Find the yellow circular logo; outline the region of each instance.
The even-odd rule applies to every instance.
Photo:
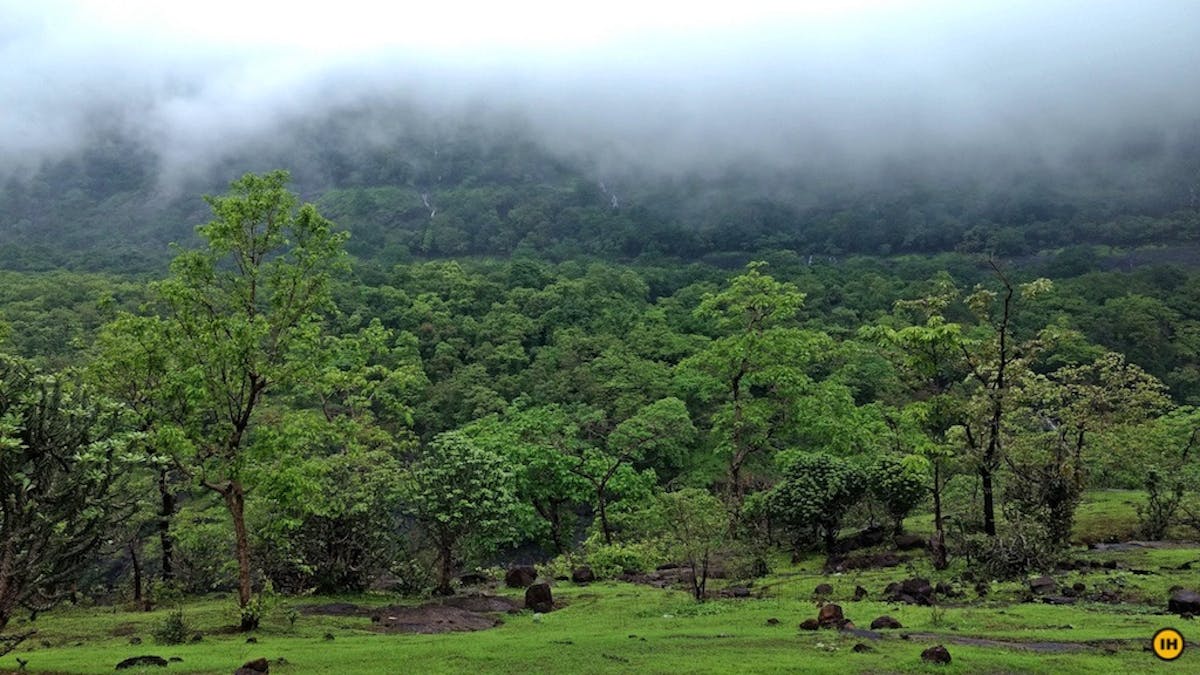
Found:
[[[1156,656],[1164,660],[1170,661],[1179,658],[1182,654],[1185,648],[1185,641],[1183,637],[1177,630],[1169,628],[1165,628],[1156,632],[1152,640],[1152,648]]]

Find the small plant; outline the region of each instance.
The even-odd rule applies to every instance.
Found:
[[[185,618],[182,608],[178,608],[168,614],[161,625],[156,628],[152,634],[157,643],[165,645],[176,645],[184,643],[192,631]]]
[[[239,608],[241,630],[248,631],[258,628],[261,622],[276,606],[277,598],[271,582],[267,580],[260,591],[253,595],[249,603],[244,607]]]
[[[1160,540],[1164,538],[1168,529],[1174,522],[1176,513],[1184,496],[1184,482],[1179,480],[1171,480],[1165,476],[1157,468],[1151,468],[1147,473],[1145,484],[1147,495],[1147,505],[1137,507],[1143,537],[1152,540]]]
[[[299,612],[294,608],[289,608],[285,615],[289,625],[289,629],[294,630],[295,624],[299,617]]]
[[[930,623],[933,627],[942,628],[945,624],[945,609],[939,605],[932,605],[930,613]]]

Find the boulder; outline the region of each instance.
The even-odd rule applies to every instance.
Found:
[[[867,597],[868,593],[864,587],[860,586],[856,586],[855,591],[853,598],[854,601],[862,601]]]
[[[902,534],[894,537],[893,542],[897,550],[903,551],[920,549],[924,547],[926,542],[921,536],[913,534]]]
[[[464,586],[473,586],[486,584],[490,579],[483,574],[476,572],[461,574],[458,578],[459,583]]]
[[[926,662],[940,664],[949,664],[951,661],[951,655],[943,645],[938,645],[924,650],[921,654],[921,659]]]
[[[1044,595],[1054,593],[1057,588],[1056,582],[1050,576],[1042,576],[1029,581],[1030,590],[1035,594],[1040,595]]]
[[[822,583],[817,586],[814,590],[814,595],[821,596],[827,596],[833,593],[833,586],[827,583]]]
[[[571,581],[578,583],[588,583],[595,580],[595,576],[592,570],[589,566],[581,566],[573,569],[571,576]]]
[[[772,617],[767,619],[766,624],[769,625],[778,625],[781,621],[777,618]]]
[[[123,660],[116,665],[116,670],[122,670],[132,668],[151,667],[168,667],[168,661],[160,656],[152,655],[144,655],[130,658]]]
[[[932,605],[932,599],[934,590],[927,579],[913,578],[889,586],[885,593],[890,601],[927,606]]]
[[[856,653],[861,653],[874,651],[875,650],[871,647],[861,642],[856,644],[852,647],[852,651]]]
[[[1168,610],[1170,613],[1181,614],[1187,613],[1195,615],[1200,612],[1200,593],[1194,591],[1183,589],[1173,591],[1168,602]]]
[[[826,604],[820,608],[817,619],[819,626],[823,628],[841,628],[846,621],[842,608],[836,604]]]
[[[243,666],[235,671],[233,675],[261,675],[269,672],[269,663],[266,658],[260,658],[245,663]]]
[[[550,586],[544,583],[538,583],[530,586],[526,589],[525,598],[525,607],[539,613],[549,613],[554,609],[552,596]]]
[[[959,594],[948,583],[942,582],[938,582],[935,587],[935,590],[938,595],[945,597],[955,597]]]
[[[533,584],[537,578],[537,574],[536,570],[533,566],[523,565],[509,567],[505,576],[505,582],[508,587],[513,588],[526,588]]]
[[[874,630],[883,629],[899,629],[903,627],[899,621],[887,615],[882,615],[871,622],[870,628]]]
[[[809,618],[799,624],[799,629],[809,631],[815,631],[820,628],[820,624],[817,619],[813,618]]]
[[[1082,593],[1086,591],[1086,585],[1082,582],[1075,582],[1071,589],[1077,593]]]

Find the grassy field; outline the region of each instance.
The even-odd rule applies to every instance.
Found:
[[[1082,581],[1091,589],[1111,589],[1123,595],[1120,604],[1086,603],[1064,606],[1024,602],[1027,587],[1023,582],[993,583],[983,600],[960,578],[962,566],[935,574],[919,554],[908,566],[835,575],[822,574],[820,556],[785,565],[750,587],[758,597],[693,603],[684,592],[616,582],[577,585],[559,581],[554,590],[562,608],[548,615],[507,615],[502,626],[481,632],[435,635],[382,634],[364,617],[289,615],[289,607],[342,600],[368,607],[396,603],[394,595],[286,599],[248,644],[246,635],[230,632],[234,612],[229,599],[196,599],[184,604],[185,619],[205,637],[200,643],[177,646],[155,645],[151,632],[165,620],[171,608],[145,613],[109,607],[63,607],[10,629],[36,628],[39,634],[0,661],[0,669],[18,669],[17,657],[27,662],[27,672],[109,673],[121,659],[144,654],[182,658],[167,668],[150,668],[140,672],[229,673],[250,658],[269,658],[272,673],[647,673],[944,672],[979,673],[1040,672],[1200,672],[1200,645],[1192,644],[1179,660],[1165,664],[1143,649],[1157,628],[1175,626],[1191,643],[1200,638],[1200,624],[1163,613],[1171,586],[1200,587],[1200,571],[1178,569],[1183,563],[1200,560],[1198,546],[1109,552],[1076,550],[1071,557],[1097,562],[1117,559],[1125,569],[1055,574],[1060,586]],[[832,599],[860,629],[885,613],[905,625],[874,640],[828,630],[802,632],[797,625],[818,612],[812,589],[821,582],[833,585]],[[965,595],[935,608],[881,602],[884,585],[915,574],[952,584]],[[920,651],[941,642],[954,657],[949,667],[922,664]],[[1093,496],[1083,513],[1107,514],[1125,498],[1107,493]],[[870,592],[863,602],[851,599],[858,584]],[[970,637],[1002,643],[961,644]],[[872,649],[862,654],[851,650],[860,642]],[[1119,521],[1103,515],[1096,520],[1111,525]],[[520,592],[497,588],[496,592],[517,597]],[[131,646],[134,635],[144,642]]]

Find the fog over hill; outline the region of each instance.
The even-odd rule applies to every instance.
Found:
[[[42,198],[81,187],[85,207],[136,192],[139,211],[122,207],[121,216],[145,225],[178,197],[216,189],[239,172],[286,165],[314,197],[337,187],[406,185],[420,193],[469,185],[578,180],[597,184],[605,201],[688,218],[732,199],[765,199],[792,209],[838,209],[893,193],[947,192],[979,200],[1043,189],[1058,203],[1121,202],[1120,212],[1163,213],[1200,204],[1200,92],[1194,68],[1200,61],[1200,4],[1172,1],[750,3],[740,8],[674,8],[617,1],[583,15],[535,1],[501,9],[454,5],[383,15],[369,3],[337,3],[315,13],[271,5],[251,8],[220,2],[189,10],[136,1],[116,10],[98,2],[20,3],[0,0],[0,165],[13,195],[39,180]],[[0,237],[50,226],[0,203]],[[444,152],[491,168],[446,176]],[[408,166],[400,172],[377,171],[381,155]],[[1029,220],[1063,216],[1036,212]]]

